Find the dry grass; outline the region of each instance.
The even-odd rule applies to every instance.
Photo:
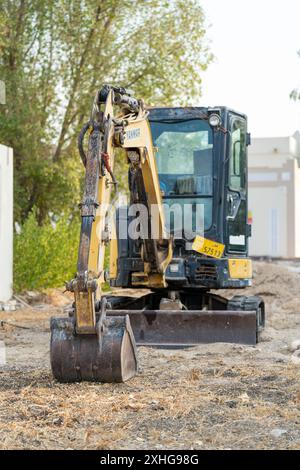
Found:
[[[300,288],[298,277],[277,267],[269,273],[269,265],[258,264],[256,269],[259,286],[254,286],[254,290],[262,290],[273,293],[266,297],[270,310],[266,340],[256,348],[227,344],[203,345],[186,350],[174,351],[139,348],[140,371],[137,377],[125,384],[100,384],[86,383],[65,385],[56,383],[52,378],[49,366],[49,342],[48,324],[49,314],[61,313],[61,308],[49,306],[47,310],[36,311],[30,309],[13,313],[0,313],[0,319],[30,327],[22,330],[6,324],[0,329],[0,339],[4,339],[8,347],[8,365],[0,369],[0,449],[70,449],[161,448],[206,449],[219,448],[296,449],[300,447],[300,367],[290,362],[289,341],[300,337],[300,316],[290,304],[287,309],[282,299],[286,294],[285,275],[290,287],[287,300],[292,303],[293,289]],[[271,289],[273,276],[278,276],[281,271],[281,291]],[[273,438],[271,431],[277,428],[287,431],[279,438]],[[285,329],[280,329],[281,318]],[[276,297],[276,308],[274,304],[273,292]]]

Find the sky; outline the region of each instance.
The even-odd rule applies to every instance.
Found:
[[[207,106],[225,105],[248,115],[249,129],[253,137],[291,136],[300,126],[300,102],[290,101],[289,94],[295,88],[300,88],[300,58],[297,53],[300,49],[300,0],[202,0],[202,5],[205,12],[208,28],[207,35],[211,43],[211,49],[215,56],[215,60],[202,75],[202,96],[200,105]]]

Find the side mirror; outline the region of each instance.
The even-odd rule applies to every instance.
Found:
[[[251,135],[252,134],[248,133],[246,135],[246,146],[252,145],[251,144]]]

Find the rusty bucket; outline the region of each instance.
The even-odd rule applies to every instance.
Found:
[[[51,366],[54,377],[60,382],[76,382],[85,381],[108,382],[125,382],[134,376],[137,372],[137,354],[135,341],[128,316],[124,316],[106,317],[104,321],[97,325],[97,334],[90,335],[84,334],[76,334],[74,318],[51,318],[51,341],[50,350]]]

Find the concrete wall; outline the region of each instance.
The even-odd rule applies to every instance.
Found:
[[[300,168],[297,167],[295,172],[294,189],[295,192],[294,197],[295,204],[294,205],[295,228],[295,254],[294,252],[295,257],[300,258]]]
[[[300,169],[298,164],[300,153],[300,134],[296,133],[291,137],[253,139],[248,158],[249,176],[249,211],[252,216],[252,236],[249,242],[249,251],[251,256],[265,256],[291,258],[300,256]]]
[[[12,149],[0,144],[0,301],[4,302],[10,299],[12,295],[13,269],[13,153]]]
[[[250,255],[255,256],[287,257],[293,253],[288,253],[287,240],[287,225],[285,220],[287,207],[287,192],[285,187],[281,186],[277,188],[265,188],[253,187],[249,193],[249,210],[253,215],[252,232],[252,236],[249,241],[249,249]]]

